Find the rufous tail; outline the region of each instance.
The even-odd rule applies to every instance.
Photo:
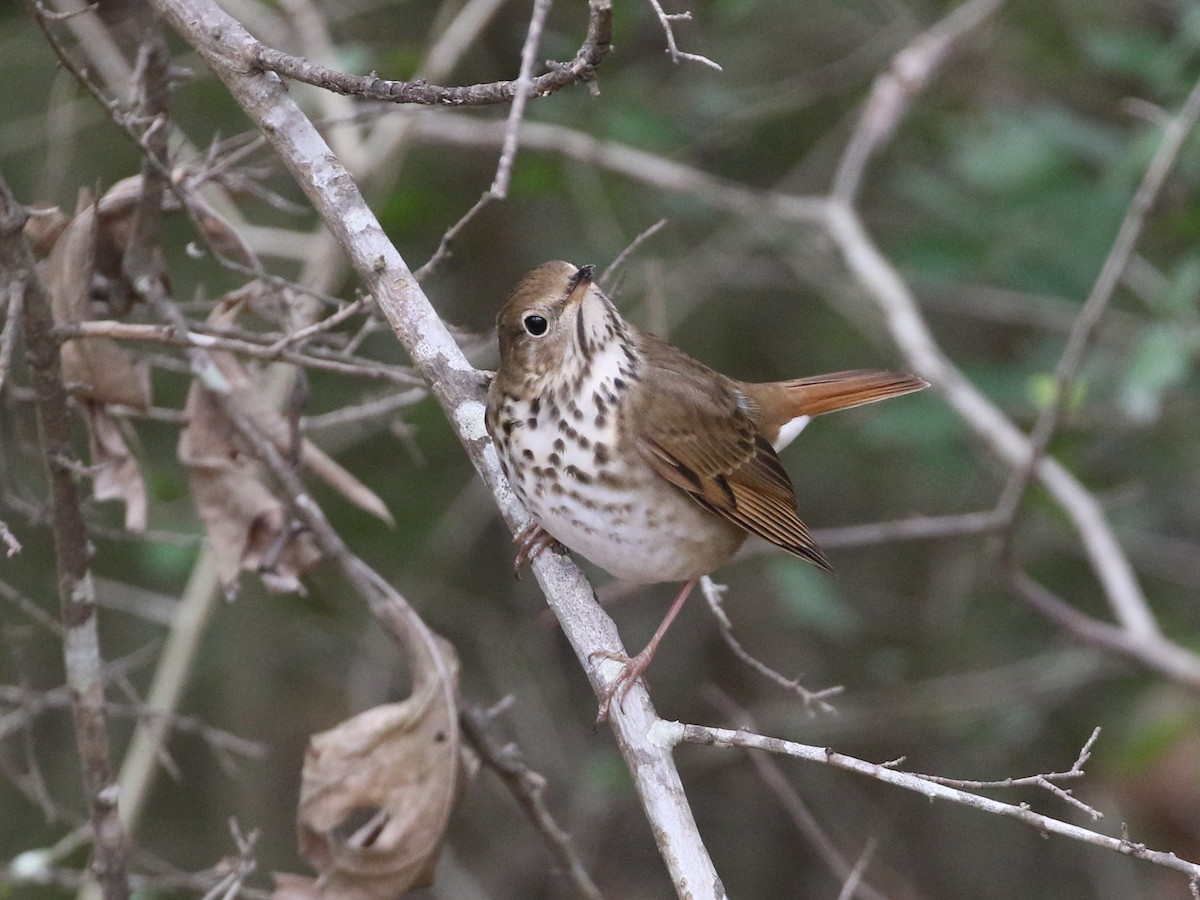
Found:
[[[761,430],[769,436],[776,435],[781,426],[797,417],[817,415],[858,406],[918,391],[930,386],[925,380],[913,375],[896,373],[884,370],[850,370],[788,381],[745,385],[745,391],[758,406]]]
[[[882,370],[853,370],[799,379],[779,383],[785,389],[790,401],[788,411],[792,417],[803,415],[811,416],[854,407],[918,391],[930,386],[925,380],[909,374],[900,374]]]

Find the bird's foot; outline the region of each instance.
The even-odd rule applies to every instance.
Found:
[[[548,548],[556,547],[566,552],[562,544],[537,523],[531,523],[514,536],[513,541],[518,547],[518,551],[514,560],[513,569],[515,579],[520,579],[522,569]]]
[[[624,668],[617,676],[601,693],[596,723],[600,724],[607,720],[613,699],[621,706],[625,697],[638,680],[642,678],[653,657],[653,648],[649,646],[632,658],[624,654],[611,651],[597,651],[589,655],[591,659],[610,659],[624,664]]]

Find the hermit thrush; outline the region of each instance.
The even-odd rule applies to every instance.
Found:
[[[715,372],[671,345],[628,324],[593,280],[593,269],[558,261],[539,265],[519,282],[497,315],[501,362],[488,396],[486,423],[507,478],[537,524],[519,535],[518,567],[554,539],[621,579],[644,583],[684,581],[681,591],[646,648],[627,663],[600,706],[602,719],[613,696],[621,697],[647,667],[658,644],[698,578],[729,560],[751,533],[827,570],[829,565],[796,512],[792,485],[776,454],[811,416],[917,391],[928,385],[918,377],[873,370],[858,370],[781,382],[745,383]]]

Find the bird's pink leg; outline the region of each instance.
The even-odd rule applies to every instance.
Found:
[[[697,581],[693,579],[685,583],[645,648],[633,658],[610,651],[597,651],[591,654],[591,658],[606,658],[626,663],[625,668],[603,692],[597,718],[597,724],[607,719],[611,702],[615,698],[620,705],[626,694],[643,674],[651,662],[659,644],[670,626],[679,613]]]

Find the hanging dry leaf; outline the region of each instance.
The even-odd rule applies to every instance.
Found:
[[[63,379],[81,403],[89,435],[94,496],[100,500],[122,500],[125,505],[125,527],[131,531],[144,531],[147,518],[147,495],[140,467],[114,420],[107,411],[109,404],[144,409],[150,406],[149,368],[136,362],[113,340],[101,338],[67,342],[61,349]],[[53,317],[58,324],[78,323],[90,319],[90,301],[97,278],[112,280],[118,276],[127,228],[117,224],[132,213],[140,188],[134,189],[127,178],[104,197],[115,213],[103,217],[89,195],[81,193],[75,218],[66,223],[59,216],[47,215],[34,236],[43,248],[49,247],[49,255],[42,267],[50,294]],[[105,259],[103,267],[97,265],[97,254],[103,246]]]
[[[310,740],[303,771],[299,812],[300,851],[320,874],[313,882],[278,874],[276,900],[392,900],[409,890],[430,884],[452,806],[468,773],[464,772],[457,720],[458,659],[449,643],[437,636],[433,652],[424,654],[429,661],[414,676],[414,691],[404,702],[373,708]]]
[[[72,220],[56,206],[29,208],[23,232],[37,256],[44,257],[52,250],[62,233]]]
[[[43,267],[44,277],[51,296],[52,311],[57,324],[74,324],[90,319],[90,301],[96,274],[96,249],[99,243],[108,243],[106,229],[113,225],[115,218],[100,219],[96,205],[86,193],[81,193],[76,216],[60,235]],[[143,410],[150,405],[149,371],[136,363],[114,340],[98,337],[66,342],[62,348],[63,378],[75,394],[100,403],[123,405]]]
[[[272,896],[272,900],[318,900],[322,895],[317,880],[311,877],[288,873],[277,872],[272,873],[275,883],[275,890]]]
[[[85,400],[84,407],[88,427],[94,497],[98,500],[122,500],[125,504],[125,526],[128,531],[140,532],[145,530],[147,522],[147,495],[139,464],[129,447],[116,421],[107,412],[104,406]]]

